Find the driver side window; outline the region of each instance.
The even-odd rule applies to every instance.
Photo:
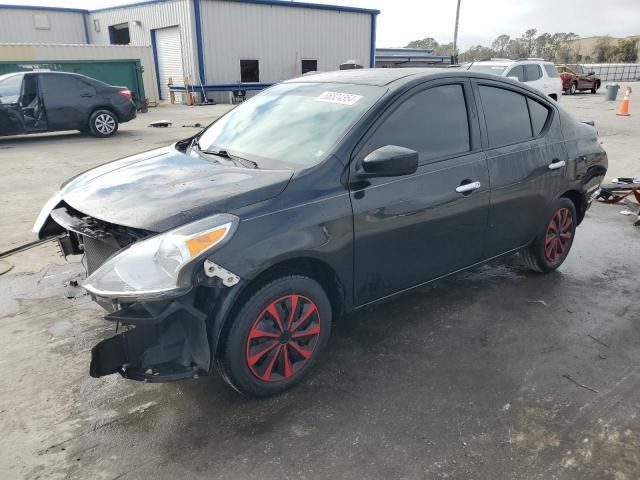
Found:
[[[20,97],[23,77],[22,75],[15,75],[0,81],[0,102],[4,104],[14,104],[18,103]]]
[[[417,151],[421,162],[433,161],[441,158],[470,151],[470,141],[469,124],[463,86],[459,84],[452,84],[433,87],[414,94],[393,110],[368,140],[363,153],[366,155],[374,150],[387,145],[396,145]]]

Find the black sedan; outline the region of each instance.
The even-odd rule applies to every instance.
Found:
[[[89,133],[97,137],[107,137],[116,133],[119,123],[127,122],[136,117],[136,107],[133,101],[131,92],[125,87],[112,86],[97,80],[79,74],[58,72],[31,72],[0,75],[0,136],[68,130],[78,130]]]
[[[311,369],[328,339],[333,322],[342,315],[492,259],[516,252],[533,271],[552,272],[566,260],[577,230],[607,170],[607,157],[592,126],[574,120],[559,104],[521,83],[482,74],[433,69],[351,70],[310,75],[276,85],[230,111],[193,138],[95,168],[64,184],[42,211],[33,230],[42,238],[59,234],[65,254],[85,254],[89,275],[83,286],[108,312],[105,319],[129,328],[93,347],[90,374],[96,377],[118,372],[126,378],[155,382],[202,376],[216,370],[236,391],[255,396],[273,395],[295,384]]]

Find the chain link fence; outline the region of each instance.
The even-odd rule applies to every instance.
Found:
[[[640,64],[611,64],[607,63],[605,64],[582,64],[582,65],[586,72],[595,72],[595,74],[599,76],[602,82],[609,81],[633,81],[640,80]]]

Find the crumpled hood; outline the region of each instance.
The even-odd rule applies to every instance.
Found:
[[[109,163],[88,171],[63,184],[61,193],[64,201],[76,210],[98,219],[115,224],[157,232],[161,232],[213,214],[231,212],[236,209],[275,197],[283,191],[293,174],[291,170],[274,170],[252,169],[226,165],[205,159],[195,154],[187,155],[170,146],[146,152]]]

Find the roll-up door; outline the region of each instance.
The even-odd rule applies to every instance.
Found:
[[[180,29],[179,27],[155,29],[155,37],[158,71],[160,82],[160,91],[161,97],[165,100],[169,98],[169,94],[168,81],[171,76],[174,85],[184,86],[183,78],[185,76],[183,68]]]

